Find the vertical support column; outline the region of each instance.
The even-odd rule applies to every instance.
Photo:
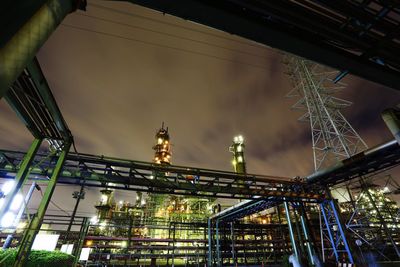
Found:
[[[334,200],[331,200],[329,201],[335,217],[337,224],[339,230],[342,237],[342,240],[344,244],[346,252],[347,252],[349,259],[350,263],[354,263],[353,257],[348,243],[345,234],[340,218],[334,202]]]
[[[234,222],[232,222],[230,223],[231,237],[231,246],[232,246],[231,248],[232,258],[234,266],[236,266],[237,265],[235,249],[235,243],[234,226]]]
[[[171,243],[169,240],[168,244],[167,257],[166,262],[166,266],[168,267],[170,266],[169,263],[170,247]],[[168,231],[168,239],[171,240],[171,226],[172,226],[171,222],[169,222]]]
[[[297,234],[297,238],[298,244],[299,254],[302,255],[306,253],[306,250],[304,246],[304,242],[302,234],[301,235],[300,224],[301,224],[299,219],[298,212],[297,207],[298,209],[298,203],[293,203],[292,201],[291,205],[292,204],[293,215],[294,219],[295,231]]]
[[[323,216],[326,227],[326,229],[328,233],[329,239],[331,243],[332,248],[337,262],[339,258],[338,253],[336,247],[335,241],[333,235],[332,230],[330,227],[329,219],[328,218],[326,213],[325,208],[324,206],[325,202],[320,204],[320,209]],[[321,227],[323,227],[322,225],[321,223]],[[323,240],[320,241],[323,242]],[[323,252],[324,254],[324,251]]]
[[[306,215],[304,211],[304,207],[302,205],[302,211],[300,217],[302,228],[304,235],[307,248],[311,264],[313,265],[315,264],[313,256],[313,252],[312,245],[309,234],[308,228],[306,225],[305,221]]]
[[[217,265],[218,267],[222,266],[221,259],[220,245],[219,228],[219,219],[217,219],[216,222],[216,243],[217,261]]]
[[[125,266],[127,266],[127,257],[129,253],[129,258],[130,258],[131,253],[130,255],[130,249],[132,236],[133,220],[132,216],[130,214],[129,219],[128,235],[128,239],[127,246],[125,252]],[[168,263],[168,255],[167,257],[167,265]],[[169,251],[168,249],[168,253],[169,255]],[[168,244],[169,246],[169,243]]]
[[[28,151],[24,157],[20,165],[20,167],[15,177],[15,183],[10,193],[5,197],[3,205],[0,210],[0,218],[3,218],[4,215],[8,210],[14,197],[25,183],[29,174],[30,170],[30,166],[41,144],[42,140],[43,139],[35,139],[32,143]]]
[[[297,248],[293,230],[290,215],[290,213],[287,201],[284,202],[285,212],[286,214],[289,231],[291,241],[293,250],[297,259],[299,259],[299,255],[298,250]]]
[[[75,256],[74,262],[73,266],[75,267],[76,266],[80,256],[84,242],[84,240],[87,235],[89,228],[90,222],[88,218],[84,218],[81,226],[79,238],[77,244],[77,245],[74,249],[73,255]]]
[[[319,206],[319,217],[320,233],[321,246],[322,262],[325,263],[325,255],[324,238],[323,230],[322,215],[322,206]]]
[[[73,224],[80,201],[84,196],[84,181],[81,185],[80,190],[76,197],[77,197],[77,199],[71,216],[69,224],[67,228],[67,231],[65,236],[65,240],[67,240]]]
[[[212,255],[212,224],[211,219],[208,219],[208,266],[211,267],[213,265],[212,260],[213,260]]]
[[[176,234],[176,223],[174,223],[173,230],[173,241],[172,256],[172,267],[174,267],[175,259],[175,250]]]
[[[71,143],[65,143],[62,151],[61,151],[55,167],[52,174],[47,186],[46,190],[36,213],[33,217],[28,227],[24,233],[23,237],[19,245],[17,256],[13,266],[16,267],[20,267],[25,266],[30,253],[33,242],[36,235],[40,229],[42,222],[44,216],[49,203],[55,188],[57,181],[70,147]]]

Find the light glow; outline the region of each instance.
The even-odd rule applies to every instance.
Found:
[[[98,217],[97,216],[93,216],[90,221],[92,224],[97,224],[98,222]]]
[[[16,211],[20,208],[23,201],[23,195],[21,194],[17,194],[13,199],[10,206],[10,210],[15,211]]]
[[[10,181],[5,182],[2,187],[2,191],[4,194],[5,195],[9,194],[12,190],[14,188],[15,182],[14,180],[10,180]]]
[[[8,211],[8,212],[4,214],[3,218],[2,218],[0,223],[1,225],[1,227],[6,228],[12,226],[14,222],[16,215],[16,214],[10,211]]]

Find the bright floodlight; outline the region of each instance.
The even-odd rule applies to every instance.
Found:
[[[23,201],[23,195],[21,194],[17,194],[13,199],[10,206],[10,210],[17,211],[20,207]]]
[[[97,224],[98,223],[98,219],[97,216],[93,216],[90,221],[92,224]]]
[[[3,218],[2,218],[0,223],[1,225],[1,227],[6,228],[12,226],[16,216],[17,215],[10,211],[8,211],[8,212],[4,214]]]
[[[14,180],[10,180],[10,181],[5,182],[2,187],[2,190],[1,190],[4,194],[5,195],[9,194],[12,190],[14,186],[15,182]]]

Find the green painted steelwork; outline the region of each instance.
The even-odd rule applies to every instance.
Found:
[[[12,109],[13,109],[18,117],[24,124],[32,134],[35,138],[42,138],[40,132],[34,127],[30,127],[35,124],[34,123],[32,119],[26,112],[21,103],[12,95],[8,93],[4,95],[4,97],[7,102]]]
[[[18,78],[6,93],[5,98],[8,103],[35,138],[47,139],[54,148],[58,149],[61,144],[61,140],[70,141],[72,136],[52,94],[49,86],[38,61],[35,57],[27,66],[22,74]]]
[[[27,65],[34,57],[39,49],[61,22],[67,14],[73,11],[76,6],[76,0],[49,0],[36,10],[33,6],[29,13],[29,15],[25,13],[26,17],[29,17],[26,22],[20,25],[19,28],[0,50],[0,99],[4,96],[10,86],[16,79]],[[2,27],[6,27],[4,24]]]
[[[305,188],[306,184],[301,182],[286,180],[265,176],[247,174],[244,178],[245,184],[240,182],[242,175],[230,172],[181,166],[161,166],[151,163],[84,154],[69,153],[67,162],[58,181],[59,183],[80,185],[84,178],[86,187],[106,187],[110,189],[120,189],[136,191],[150,191],[156,193],[228,198],[252,198],[259,196],[283,198],[294,200],[306,199],[310,200],[323,199],[323,195],[318,188]],[[37,157],[39,165],[30,173],[36,175],[35,179],[45,177],[54,171],[54,163],[45,159],[43,154]],[[12,164],[0,165],[0,172],[5,178],[15,171],[11,166],[17,164],[24,153],[2,150],[0,152],[7,156]],[[186,178],[193,176],[199,178],[195,181]]]
[[[7,194],[5,198],[4,203],[0,210],[0,218],[3,218],[3,216],[8,210],[14,197],[25,183],[26,182],[29,175],[30,169],[31,164],[42,142],[42,139],[35,139],[32,143],[28,151],[24,157],[19,169],[15,177],[15,183],[11,192]]]
[[[86,237],[89,230],[90,222],[88,218],[84,218],[83,220],[79,234],[79,238],[77,243],[75,247],[74,248],[73,254],[75,257],[73,266],[75,267],[77,264],[81,253],[85,238]]]
[[[62,151],[61,151],[55,168],[48,183],[42,199],[39,206],[36,214],[35,214],[30,222],[28,227],[24,233],[23,237],[19,245],[17,256],[13,266],[16,267],[20,267],[25,266],[31,250],[32,245],[37,233],[40,229],[44,215],[48,206],[56,185],[59,175],[60,174],[71,144],[69,143],[65,143]]]
[[[33,81],[45,104],[46,108],[49,112],[54,121],[56,127],[65,141],[70,142],[72,137],[72,136],[58,106],[54,97],[51,92],[50,88],[44,75],[40,67],[38,60],[35,58],[27,64],[27,69],[31,76],[32,81]]]

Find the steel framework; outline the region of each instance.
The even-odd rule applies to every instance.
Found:
[[[334,97],[335,93],[344,87],[341,83],[335,84],[331,77],[333,72],[311,61],[292,56],[286,56],[285,60],[294,86],[293,90],[289,92],[288,97],[301,97],[299,101],[292,107],[306,111],[299,121],[309,121],[311,126],[313,155],[314,155],[314,167],[317,175],[320,169],[329,166],[334,166],[350,159],[354,156],[359,159],[365,158],[367,146],[343,115],[340,109],[350,106],[350,102]],[[321,237],[327,237],[331,244],[328,249],[332,249],[334,256],[338,261],[340,252],[346,252],[349,262],[354,263],[353,257],[344,232],[345,227],[354,233],[356,238],[362,236],[366,239],[366,231],[374,231],[378,229],[369,227],[370,223],[356,217],[361,217],[365,218],[365,214],[361,215],[360,210],[357,206],[358,203],[353,201],[352,192],[347,184],[348,197],[354,209],[351,219],[356,222],[357,228],[353,222],[345,222],[338,213],[338,207],[334,208],[335,202],[322,202],[320,206],[321,216],[325,219],[321,223]],[[399,257],[400,257],[396,243],[393,239],[392,234],[385,221],[381,217],[379,221],[384,233],[372,235],[375,237],[379,236],[389,241]],[[359,177],[363,191],[368,196],[374,208],[376,216],[380,217],[380,212],[376,204],[377,200],[372,195],[367,187],[363,177]],[[321,241],[323,251],[328,250]],[[333,226],[341,231],[333,231]],[[388,163],[385,158],[384,164]],[[357,226],[363,223],[362,227]],[[328,181],[323,182],[328,185]]]
[[[334,97],[334,94],[343,88],[344,84],[333,84],[331,77],[333,72],[328,70],[322,66],[308,60],[292,56],[286,56],[285,60],[294,88],[289,92],[288,97],[301,97],[293,106],[294,109],[304,110],[306,113],[300,117],[300,121],[309,121],[311,128],[313,153],[314,159],[314,167],[315,171],[334,165],[338,161],[345,159],[367,149],[367,145],[365,143],[345,118],[341,112],[342,109],[352,104],[350,102]]]
[[[234,198],[277,197],[286,197],[294,200],[323,199],[323,192],[317,187],[309,188],[305,182],[267,176],[247,174],[241,175],[231,172],[180,166],[163,166],[148,162],[136,161],[84,154],[69,153],[57,183],[72,184],[99,187],[106,187],[110,188],[158,193],[227,198]],[[0,176],[4,178],[13,178],[18,170],[25,153],[5,150],[0,150]],[[31,179],[45,180],[53,173],[56,166],[54,157],[38,153],[32,160],[32,165],[36,166],[30,171]],[[190,178],[197,177],[195,182]]]

